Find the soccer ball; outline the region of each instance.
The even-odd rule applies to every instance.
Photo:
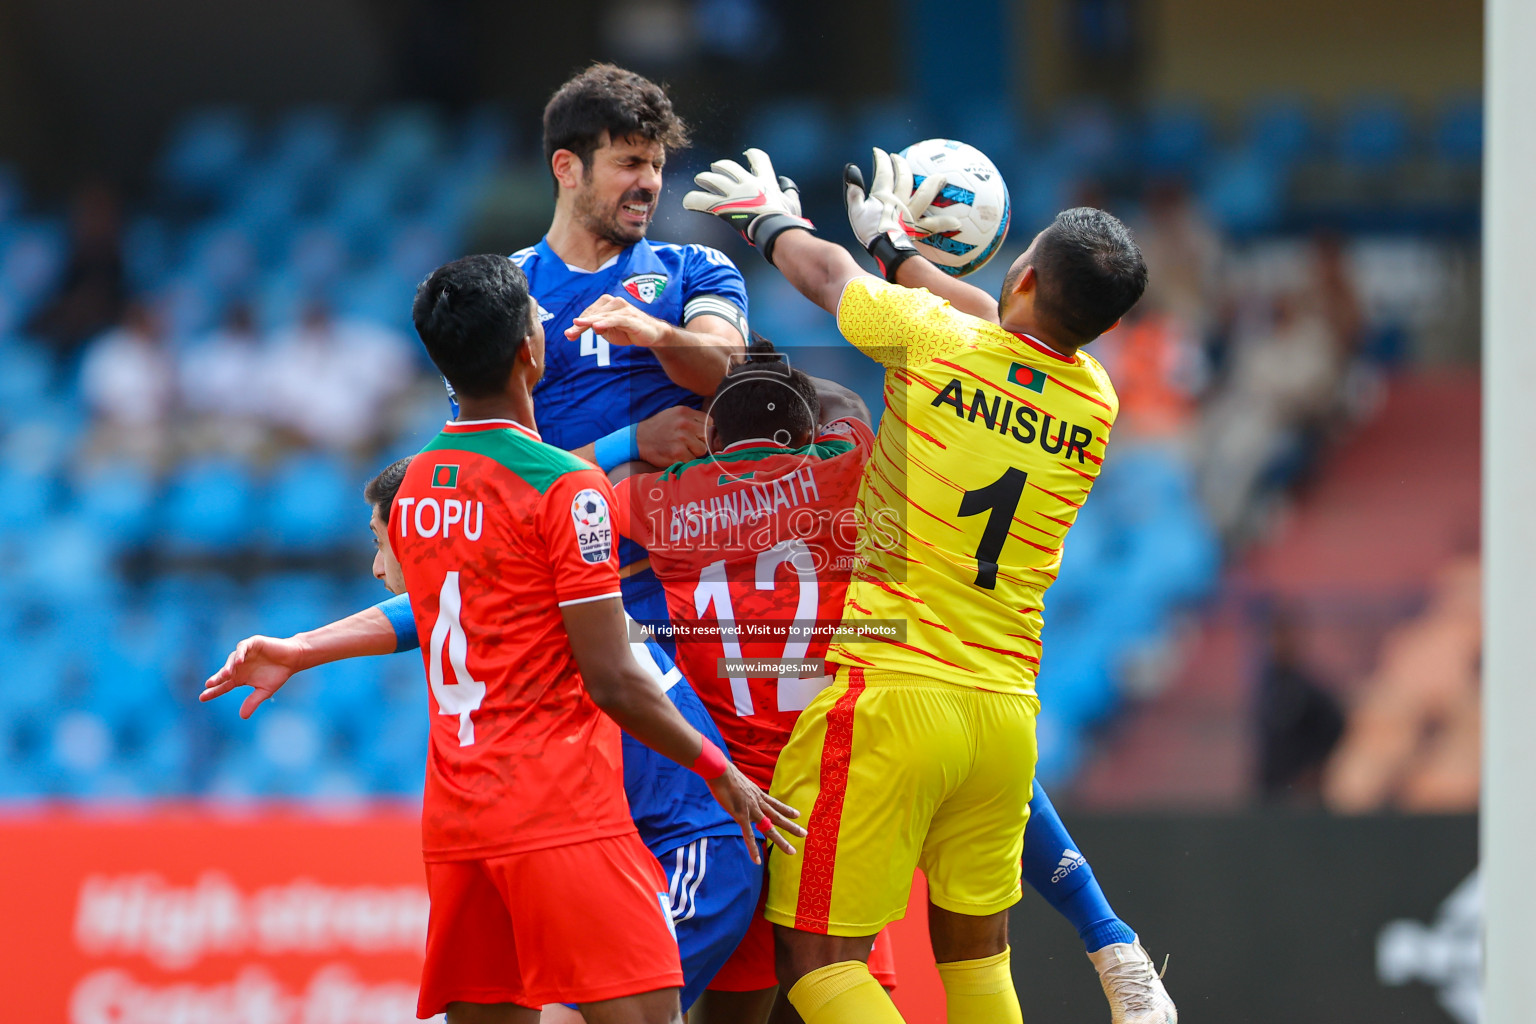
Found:
[[[946,186],[928,209],[961,219],[959,230],[913,238],[921,254],[952,276],[965,276],[980,268],[997,252],[1007,234],[1010,217],[1009,193],[1002,177],[990,159],[979,150],[964,143],[945,139],[930,139],[913,144],[901,152],[913,174],[914,189],[931,175],[942,174],[946,179]],[[928,211],[913,211],[919,218]]]

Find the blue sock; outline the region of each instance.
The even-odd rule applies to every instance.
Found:
[[[1114,943],[1129,943],[1135,940],[1135,932],[1113,912],[1087,861],[1079,851],[1037,779],[1030,805],[1030,816],[1024,839],[1022,878],[1072,924],[1082,939],[1089,953]]]

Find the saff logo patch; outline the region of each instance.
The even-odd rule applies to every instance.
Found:
[[[668,283],[667,275],[656,273],[645,273],[631,276],[623,281],[622,285],[626,292],[636,299],[648,304],[653,302],[663,294]]]
[[[1033,392],[1042,393],[1049,376],[1042,370],[1019,363],[1012,363],[1008,375],[1009,381]]]
[[[434,466],[431,481],[431,487],[441,489],[453,489],[457,487],[459,465],[439,465]]]
[[[583,561],[592,564],[599,564],[608,560],[612,553],[613,536],[610,509],[605,497],[599,490],[589,488],[578,492],[571,505],[571,515],[575,526],[578,548]]]

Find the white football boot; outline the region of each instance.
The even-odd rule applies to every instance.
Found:
[[[1151,959],[1138,940],[1132,943],[1116,943],[1087,954],[1098,973],[1108,1002],[1112,1011],[1112,1024],[1177,1024],[1177,1011]]]

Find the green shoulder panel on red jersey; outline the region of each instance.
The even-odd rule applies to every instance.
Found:
[[[692,467],[712,464],[757,461],[775,456],[788,455],[806,456],[819,460],[826,460],[846,453],[856,447],[852,441],[832,440],[791,449],[770,445],[740,449],[736,451],[705,456],[691,461],[676,463],[662,471],[661,480],[675,480]]]
[[[573,471],[595,468],[591,464],[568,452],[534,440],[513,429],[497,429],[460,433],[442,432],[422,449],[423,454],[430,452],[465,451],[493,460],[519,477],[542,494],[562,476]]]

